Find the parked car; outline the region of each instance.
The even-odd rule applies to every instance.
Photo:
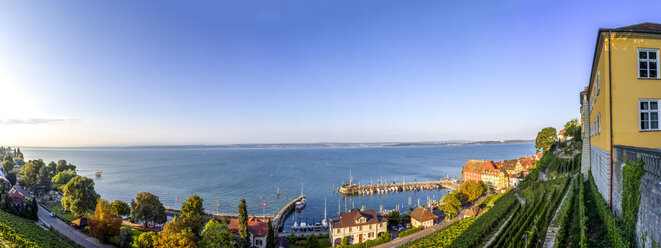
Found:
[[[52,218],[56,217],[56,214],[53,212],[51,212],[50,215],[50,217],[54,217]]]
[[[392,225],[391,228],[393,230],[398,230],[397,226],[396,225]]]
[[[407,229],[411,227],[412,226],[408,223],[407,222],[406,227]]]
[[[399,231],[403,230],[403,227],[400,223],[398,226],[399,230],[398,228]]]

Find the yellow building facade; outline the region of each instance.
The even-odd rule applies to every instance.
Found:
[[[613,180],[621,176],[621,165],[614,165],[617,148],[633,147],[657,149],[661,148],[661,135],[659,110],[661,109],[661,76],[660,72],[661,24],[649,23],[643,23],[614,29],[599,29],[596,42],[590,77],[587,89],[581,93],[584,148],[584,164],[582,169],[589,166],[600,192],[616,213],[619,206],[614,206],[613,201],[617,202],[621,197],[620,193],[621,183]]]

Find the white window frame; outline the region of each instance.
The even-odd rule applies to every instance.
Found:
[[[637,71],[636,71],[638,80],[639,79],[660,79],[660,75],[659,71],[660,67],[659,62],[659,49],[642,48],[638,48],[637,51]],[[647,67],[648,73],[648,77],[641,77],[640,74],[640,62],[647,62],[648,64],[648,69]],[[656,62],[657,66],[656,71],[656,77],[649,77],[649,62]],[[641,59],[640,56],[640,52],[655,52],[656,54],[656,59],[653,60],[649,59],[649,55],[647,59]]]
[[[600,89],[600,71],[598,71],[597,76],[596,91],[596,95],[599,95]]]
[[[638,124],[639,131],[660,131],[661,129],[661,100],[659,99],[639,99],[637,107],[638,111],[639,109],[638,119],[637,126]],[[650,104],[648,104],[648,109],[646,110],[642,110],[640,106],[642,102],[657,102],[657,107],[656,111],[650,110]],[[648,129],[642,129],[641,122],[642,122],[641,117],[642,112],[643,113],[648,113]],[[658,113],[657,114],[657,128],[655,129],[651,129],[651,113],[653,113],[654,112]]]

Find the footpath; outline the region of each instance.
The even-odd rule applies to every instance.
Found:
[[[560,204],[554,213],[553,219],[551,221],[547,229],[545,240],[543,246],[543,248],[554,247],[556,239],[557,231],[559,228],[553,225],[556,219],[558,213],[565,201],[568,194],[572,188],[574,181],[572,180],[573,176],[570,176],[571,183],[566,187],[568,187],[562,200]]]
[[[472,206],[479,206],[482,202],[482,201],[486,199],[486,195],[477,200],[475,204],[469,206],[461,210],[456,217],[450,220],[442,220],[437,224],[431,227],[426,228],[420,231],[402,238],[397,238],[393,237],[394,239],[389,242],[379,245],[373,247],[375,248],[388,248],[397,247],[418,239],[422,237],[426,236],[447,226],[451,224],[460,220],[462,216],[464,216],[465,212]]]
[[[500,233],[503,229],[509,222],[514,215],[514,211],[513,213],[511,213],[507,220],[501,225],[496,233],[492,235],[492,236],[489,240],[484,246],[485,248],[490,246],[491,244]],[[525,203],[524,199],[519,196],[517,192],[514,193],[521,205],[522,208],[523,206]]]

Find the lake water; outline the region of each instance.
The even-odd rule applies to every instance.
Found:
[[[43,158],[46,163],[63,159],[76,165],[79,174],[94,179],[96,190],[102,198],[112,201],[118,199],[129,203],[139,192],[151,192],[159,196],[164,205],[178,208],[189,195],[196,194],[204,198],[204,206],[208,212],[237,213],[237,206],[242,198],[246,198],[249,215],[275,214],[302,190],[307,197],[307,207],[294,217],[309,223],[320,222],[324,213],[324,200],[326,200],[328,217],[338,216],[338,206],[341,211],[354,207],[378,210],[381,204],[386,209],[393,209],[396,205],[408,206],[409,196],[415,206],[420,198],[420,204],[425,204],[427,197],[439,199],[447,190],[393,193],[385,195],[343,197],[332,190],[348,179],[350,169],[354,180],[363,184],[378,182],[383,177],[385,182],[436,180],[442,177],[459,177],[463,166],[468,158],[500,161],[534,154],[534,145],[531,143],[488,145],[390,147],[274,149],[192,148],[20,148],[27,159]],[[95,170],[103,170],[102,177],[94,178]],[[290,226],[293,222],[291,217],[285,226]],[[216,201],[221,203],[217,211]],[[275,193],[280,189],[280,197]]]

